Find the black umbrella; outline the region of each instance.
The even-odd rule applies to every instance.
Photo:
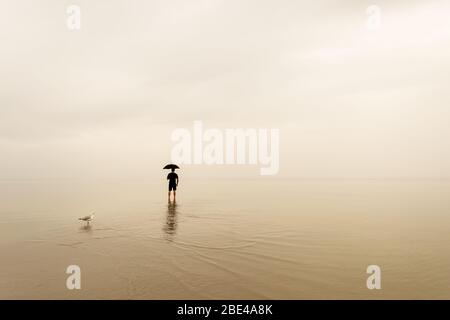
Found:
[[[174,164],[170,164],[166,165],[163,169],[180,169],[179,166],[178,166]]]

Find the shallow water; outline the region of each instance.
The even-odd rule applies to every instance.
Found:
[[[165,184],[131,180],[66,180],[0,181],[0,298],[51,299],[260,299],[311,299],[450,298],[450,181],[416,181],[344,180],[324,181],[259,179],[237,181],[223,180],[182,182],[176,205],[167,203]],[[366,286],[366,267],[373,264],[380,265],[382,272],[382,290],[368,290]],[[65,269],[70,265],[80,265],[82,275],[81,290],[67,290]],[[88,227],[76,219],[96,211],[95,219]]]

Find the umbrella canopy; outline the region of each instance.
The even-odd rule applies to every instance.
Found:
[[[163,169],[180,169],[179,166],[178,166],[174,164],[170,164],[166,165]]]

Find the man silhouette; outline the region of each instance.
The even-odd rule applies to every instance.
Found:
[[[175,202],[176,198],[176,191],[178,184],[179,179],[177,174],[175,173],[175,169],[173,168],[170,170],[173,171],[169,173],[167,177],[167,180],[169,180],[169,186],[168,197],[168,201],[170,201],[170,194],[173,189],[174,200]]]

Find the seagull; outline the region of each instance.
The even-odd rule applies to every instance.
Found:
[[[79,218],[78,220],[84,221],[88,223],[86,224],[89,225],[89,222],[92,221],[95,215],[95,213],[91,213],[93,214],[83,217]]]

